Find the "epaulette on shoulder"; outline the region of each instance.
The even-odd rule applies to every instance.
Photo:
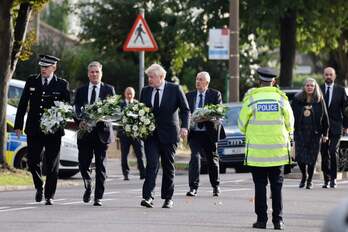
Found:
[[[243,102],[244,101],[247,99],[253,94],[254,90],[258,89],[256,88],[250,88],[245,94],[243,98]]]
[[[288,98],[285,92],[284,92],[278,88],[276,88],[277,93],[281,95],[284,99],[288,100]]]

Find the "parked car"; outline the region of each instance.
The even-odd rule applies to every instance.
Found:
[[[223,125],[225,130],[226,138],[218,141],[217,146],[217,152],[219,156],[220,160],[220,173],[225,173],[227,168],[235,168],[237,172],[242,172],[247,171],[247,167],[244,166],[245,150],[245,137],[240,131],[237,125],[238,120],[242,104],[238,103],[227,103],[228,111],[226,117],[223,121]]]
[[[14,128],[15,114],[16,116],[17,109],[15,106],[9,105],[7,107],[7,130],[8,134],[7,147],[6,157],[5,158],[8,164],[9,164],[16,168],[23,169],[28,169],[27,158],[27,152],[26,135],[24,134],[19,138],[15,135]],[[62,138],[60,157],[59,172],[59,177],[63,178],[67,178],[73,176],[79,172],[77,141],[76,131],[65,129],[65,134]],[[9,99],[9,103],[16,104],[19,100],[24,88],[25,82],[18,80],[13,80],[13,78],[10,82],[8,95]]]

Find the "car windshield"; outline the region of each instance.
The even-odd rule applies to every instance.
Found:
[[[240,105],[235,105],[231,106],[228,106],[229,109],[226,115],[226,117],[223,122],[223,126],[226,128],[227,127],[237,127],[237,124],[240,112],[242,106]]]

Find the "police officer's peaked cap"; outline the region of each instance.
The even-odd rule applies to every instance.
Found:
[[[41,66],[46,67],[57,64],[57,63],[60,59],[54,56],[48,55],[39,55],[40,59],[39,58],[39,63],[37,63]]]
[[[270,82],[276,77],[277,77],[276,71],[271,68],[265,67],[261,67],[257,69],[257,73],[259,74],[259,78],[264,81],[269,82]]]

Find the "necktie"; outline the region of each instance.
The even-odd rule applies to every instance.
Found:
[[[203,94],[201,94],[203,93],[199,94],[199,99],[198,108],[202,108],[203,106]]]
[[[329,107],[329,100],[330,92],[330,88],[328,85],[325,95],[325,100],[324,98],[327,107]]]
[[[47,78],[44,78],[44,82],[43,86],[45,89],[48,85],[48,82]]]
[[[198,108],[202,108],[203,106],[203,95],[201,92],[199,95],[199,99]],[[198,128],[202,129],[203,127],[203,123],[199,123],[197,124]]]
[[[159,90],[161,89],[156,89],[155,97],[154,100],[154,104],[153,109],[154,107],[154,112],[156,115],[159,111]]]
[[[95,102],[96,98],[96,87],[94,84],[91,95],[90,104],[93,104]]]

